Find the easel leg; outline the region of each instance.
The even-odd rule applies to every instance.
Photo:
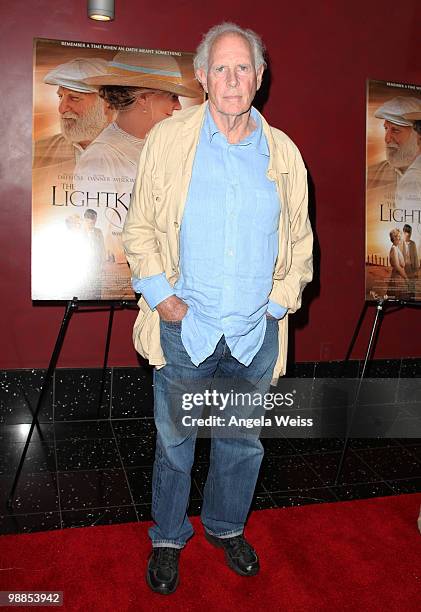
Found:
[[[75,309],[77,309],[77,298],[73,298],[73,300],[68,302],[55,345],[49,364],[33,416],[31,425],[20,460],[19,465],[14,480],[11,491],[7,500],[7,507],[12,508],[16,489],[32,436],[35,427],[38,423],[38,416],[44,401],[44,399],[50,387],[51,382],[62,346],[70,319]]]
[[[365,301],[356,327],[352,338],[347,352],[345,357],[345,361],[348,361],[350,358],[356,341],[358,336],[367,311],[368,306],[368,302],[366,301]]]
[[[334,484],[337,485],[342,471],[344,461],[348,447],[349,439],[352,428],[360,394],[360,392],[368,361],[372,352],[374,340],[376,336],[377,329],[380,329],[381,323],[383,319],[384,300],[379,300],[377,304],[375,317],[372,328],[363,366],[359,379],[358,385],[352,410],[347,427],[343,448],[336,475]],[[362,321],[358,323],[361,325]]]
[[[110,308],[108,326],[106,340],[103,365],[100,391],[98,407],[98,412],[97,416],[100,417],[101,408],[104,392],[106,375],[111,337],[112,331],[113,321],[115,309],[115,305],[111,304]]]

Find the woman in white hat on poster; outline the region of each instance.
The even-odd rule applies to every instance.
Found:
[[[88,84],[98,86],[100,95],[117,114],[115,119],[89,146],[80,158],[75,170],[75,181],[76,189],[89,194],[91,205],[96,194],[117,194],[118,200],[109,196],[105,226],[103,214],[99,221],[106,233],[105,239],[108,259],[114,263],[127,263],[122,247],[120,235],[136,174],[139,159],[146,135],[156,123],[171,116],[175,110],[181,109],[179,97],[196,98],[195,102],[203,102],[203,91],[193,77],[186,83],[176,59],[172,55],[152,53],[119,52],[108,65],[103,75],[85,79]],[[105,204],[103,196],[98,209],[104,209]]]

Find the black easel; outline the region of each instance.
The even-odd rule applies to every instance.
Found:
[[[74,312],[95,312],[109,310],[109,316],[104,356],[99,401],[98,407],[101,406],[105,385],[106,373],[114,314],[116,309],[137,308],[137,301],[121,301],[99,302],[100,306],[89,301],[81,301],[76,297],[67,302],[64,315],[50,360],[49,365],[42,386],[30,427],[11,490],[7,500],[7,506],[10,510],[13,506],[14,497],[26,456],[35,426],[40,432],[38,417],[47,393],[50,387],[60,353],[71,318]],[[92,307],[81,309],[79,305],[86,305]]]
[[[384,298],[377,298],[376,313],[370,334],[369,341],[362,369],[359,378],[356,392],[351,414],[348,420],[344,443],[334,483],[336,486],[339,482],[348,446],[351,432],[358,404],[361,388],[369,359],[374,352],[384,315],[401,309],[406,306],[411,307],[421,307],[421,302],[417,302],[409,300],[402,300],[385,296]],[[368,308],[370,302],[365,302],[359,319],[346,355],[345,361],[349,360],[355,343]],[[386,312],[387,306],[396,306],[391,310]]]

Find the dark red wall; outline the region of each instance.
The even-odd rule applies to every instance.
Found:
[[[421,9],[419,0],[331,0],[283,2],[276,0],[224,0],[213,0],[209,5],[193,0],[149,2],[137,0],[116,0],[116,21],[109,24],[95,24],[86,17],[86,0],[15,0],[3,6],[0,35],[2,76],[1,83],[2,110],[0,115],[2,140],[0,225],[1,253],[1,337],[0,368],[46,367],[63,312],[62,306],[33,306],[30,297],[31,119],[32,105],[32,38],[37,37],[105,42],[156,48],[194,50],[203,32],[221,20],[233,20],[260,33],[269,51],[272,74],[269,99],[263,110],[268,120],[285,131],[298,143],[308,167],[314,187],[313,215],[320,253],[318,278],[307,293],[307,308],[296,319],[296,330],[292,346],[297,361],[343,358],[364,302],[364,167],[365,145],[365,79],[370,78],[421,83],[420,25]],[[103,314],[77,314],[71,324],[59,365],[68,367],[101,365],[107,317]],[[376,357],[420,356],[421,312],[405,310],[388,316],[385,320]],[[135,314],[128,311],[116,314],[110,358],[111,365],[131,365],[137,363],[131,342],[131,327]],[[353,356],[362,357],[367,336],[370,312]]]

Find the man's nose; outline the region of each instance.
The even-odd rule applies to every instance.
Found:
[[[59,104],[58,109],[58,110],[60,114],[64,114],[64,113],[72,110],[65,97],[62,97]]]
[[[393,135],[392,137],[391,131],[390,129],[386,129],[385,134],[385,142],[386,144],[390,144],[393,140]]]
[[[177,98],[176,102],[175,100],[173,106],[173,110],[181,110],[182,107],[181,106],[179,99]]]
[[[231,87],[236,87],[238,84],[238,77],[235,70],[229,69],[227,71],[227,84]]]

